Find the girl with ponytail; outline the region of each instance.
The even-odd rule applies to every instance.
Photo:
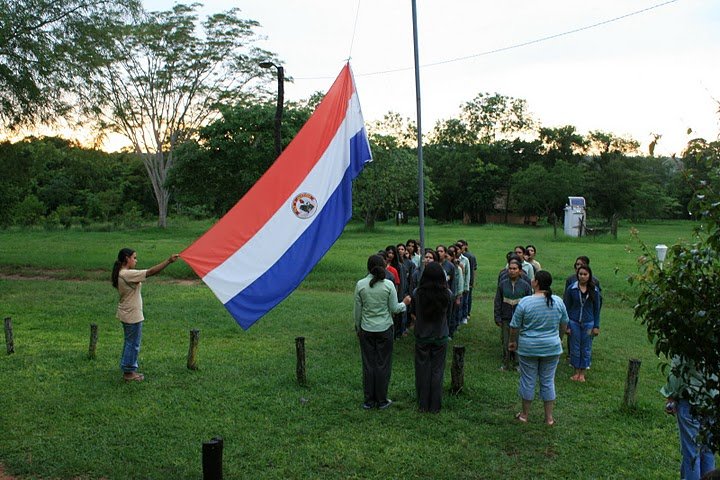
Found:
[[[142,333],[142,326],[144,319],[141,291],[142,283],[145,279],[162,271],[171,263],[175,262],[179,258],[177,254],[172,255],[165,261],[146,270],[139,270],[135,269],[137,262],[137,253],[129,248],[123,248],[119,252],[111,273],[111,283],[118,291],[120,298],[116,315],[123,326],[124,332],[124,345],[119,366],[123,372],[123,379],[127,382],[144,380],[144,375],[137,372],[138,366],[138,356],[140,348]]]
[[[363,409],[371,409],[375,407],[382,409],[389,407],[392,402],[387,396],[391,370],[394,332],[392,315],[404,312],[412,299],[408,295],[399,303],[394,283],[386,278],[384,257],[373,255],[368,258],[367,265],[368,275],[357,282],[354,294],[354,312],[355,328],[359,339],[363,371],[364,398]]]
[[[555,374],[562,348],[560,332],[565,330],[569,321],[567,311],[562,299],[551,293],[552,277],[548,271],[542,269],[531,282],[535,294],[521,299],[510,322],[510,341],[507,349],[518,352],[520,371],[519,393],[522,400],[522,411],[516,414],[515,419],[526,424],[528,420],[531,404],[535,394],[535,384],[539,377],[540,389],[540,396],[544,402],[544,416],[546,425],[554,425],[553,409],[556,396],[554,381]]]

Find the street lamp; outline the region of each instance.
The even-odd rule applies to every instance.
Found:
[[[275,145],[276,157],[279,157],[282,151],[281,132],[281,127],[284,98],[284,68],[275,64],[272,62],[266,61],[259,64],[260,67],[265,68],[277,68],[277,74],[278,86],[277,103],[274,128],[275,138]]]

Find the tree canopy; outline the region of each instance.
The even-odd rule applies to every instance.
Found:
[[[270,77],[273,73],[258,66],[262,60],[275,60],[273,55],[255,46],[257,21],[240,18],[238,8],[212,15],[199,22],[195,11],[199,4],[186,5],[176,4],[171,10],[146,13],[139,21],[125,26],[124,33],[113,47],[107,50],[108,62],[93,78],[93,88],[88,92],[97,107],[90,112],[100,119],[102,127],[120,133],[130,140],[136,153],[141,155],[152,184],[158,207],[158,224],[165,227],[170,194],[166,181],[174,160],[175,148],[216,115],[220,104],[232,104],[259,91],[260,85],[257,80]]]
[[[75,99],[75,94],[86,86],[85,80],[101,65],[103,50],[109,46],[121,22],[138,11],[140,1],[134,0],[0,0],[0,121],[6,129],[38,122],[47,123],[69,111]]]
[[[219,217],[228,211],[252,186],[272,164],[275,159],[273,140],[275,105],[269,102],[244,104],[221,108],[222,117],[199,130],[198,138],[189,140],[179,146],[176,151],[176,162],[168,177],[168,186],[173,189],[175,197],[183,210],[191,210]],[[287,144],[297,133],[311,115],[312,110],[309,105],[287,104],[284,110],[281,136]]]

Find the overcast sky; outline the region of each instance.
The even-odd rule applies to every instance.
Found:
[[[663,134],[655,153],[679,153],[689,138],[686,132],[691,127],[694,135],[716,140],[720,128],[717,114],[720,89],[720,4],[717,0],[556,0],[507,0],[500,2],[469,0],[417,0],[423,131],[428,133],[437,121],[458,115],[460,105],[482,92],[498,93],[527,100],[531,113],[546,127],[574,125],[582,135],[596,129],[634,137],[646,149],[651,133]],[[266,37],[261,46],[276,53],[294,83],[286,85],[286,100],[300,100],[319,90],[325,92],[349,57],[366,121],[379,119],[390,110],[415,120],[415,93],[411,0],[201,0],[203,14],[220,12],[234,6],[240,8],[243,16],[261,23],[260,33]],[[642,10],[646,11],[573,33],[515,48],[510,47],[594,25]],[[171,9],[174,0],[144,0],[146,10]]]

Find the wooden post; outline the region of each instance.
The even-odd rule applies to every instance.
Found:
[[[623,403],[625,407],[633,408],[636,404],[636,392],[639,375],[639,372],[641,361],[637,359],[630,359],[629,362],[628,371],[625,388],[624,399]]]
[[[611,233],[615,240],[617,240],[617,233],[619,217],[618,213],[614,213],[612,217],[611,224]]]
[[[202,458],[203,480],[222,480],[223,477],[222,468],[223,439],[220,437],[216,437],[211,440],[202,444]]]
[[[305,351],[305,337],[296,337],[295,341],[296,345],[296,355],[297,359],[296,366],[296,370],[297,382],[301,385],[306,385],[307,381],[306,374]]]
[[[191,370],[197,370],[197,356],[198,346],[200,331],[196,329],[190,330],[190,342],[188,355],[187,360],[187,368]]]
[[[7,350],[7,355],[14,353],[14,340],[12,326],[12,322],[11,317],[6,317],[4,320],[4,324],[5,338]]]
[[[459,394],[464,386],[464,365],[465,347],[458,345],[453,347],[453,360],[451,370],[451,380],[452,386],[450,391],[454,394]]]
[[[88,359],[96,359],[96,350],[98,338],[98,325],[94,323],[90,324],[90,339],[88,355]]]

